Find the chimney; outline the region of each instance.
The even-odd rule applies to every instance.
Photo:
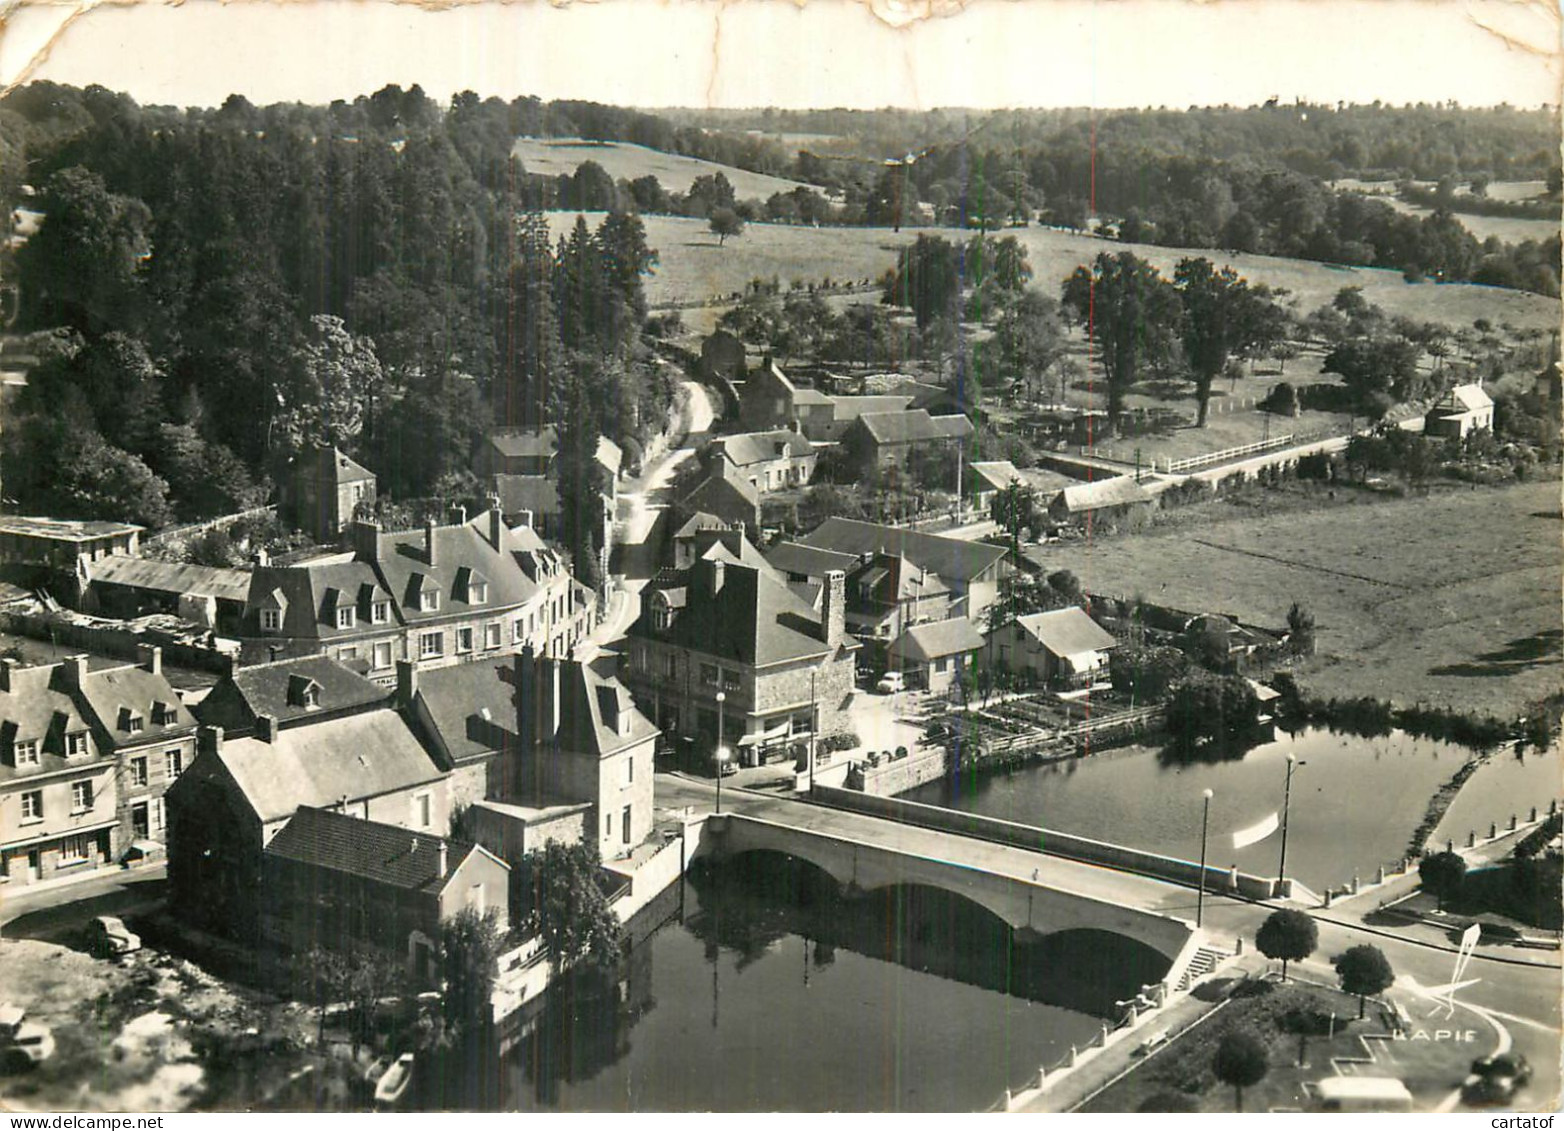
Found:
[[[216,755],[222,751],[224,739],[224,728],[216,726],[203,726],[198,729],[197,740],[197,747],[198,755],[212,754]]]
[[[436,565],[436,557],[435,538],[436,524],[433,518],[428,518],[425,522],[424,532],[425,536],[426,563],[431,566]]]
[[[352,525],[352,545],[356,561],[374,561],[378,556],[378,539],[380,532],[379,522],[371,520],[355,520]]]
[[[711,582],[711,592],[714,597],[721,592],[725,582],[725,562],[715,559],[712,563]]]
[[[547,737],[551,744],[557,740],[561,727],[561,696],[560,673],[562,661],[557,658],[551,658],[546,661],[550,672],[549,689],[550,700],[547,711]]]
[[[822,595],[822,632],[824,642],[833,646],[841,643],[845,630],[845,572],[838,570],[832,570],[825,574]]]
[[[439,845],[439,854],[437,878],[445,878],[448,871],[448,846],[446,841],[442,839]]]
[[[534,513],[530,510],[522,510],[516,512],[517,524],[530,529],[536,529],[534,519]]]
[[[19,660],[9,657],[0,660],[0,691],[8,693],[13,690],[13,674],[20,667]]]
[[[62,662],[61,669],[66,686],[77,690],[81,689],[88,670],[88,655],[74,655],[65,658]]]
[[[161,675],[161,650],[159,646],[144,644],[137,644],[138,665],[153,675]]]
[[[467,518],[466,508],[464,504],[458,504],[452,507],[449,518],[452,525],[465,525]]]
[[[501,551],[503,539],[506,530],[503,515],[501,501],[497,495],[490,494],[487,499],[489,509],[488,516],[489,540],[497,551]]]
[[[251,556],[252,564],[259,568],[267,568],[270,564],[270,556],[268,551],[264,548],[257,548]]]
[[[414,661],[403,659],[396,662],[396,704],[405,709],[410,709],[418,693],[418,670]]]
[[[268,714],[257,714],[255,721],[255,729],[256,737],[269,744],[274,743],[277,737],[278,723],[276,717]]]

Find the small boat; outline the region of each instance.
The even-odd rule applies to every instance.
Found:
[[[375,1099],[377,1103],[386,1106],[393,1106],[401,1100],[411,1081],[415,1057],[413,1053],[403,1053],[381,1077],[375,1089]]]

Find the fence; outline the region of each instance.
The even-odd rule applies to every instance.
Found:
[[[275,513],[276,509],[275,505],[265,505],[226,515],[201,522],[168,527],[144,539],[144,545],[149,548],[179,539],[188,538],[212,529],[228,526],[248,518]]]

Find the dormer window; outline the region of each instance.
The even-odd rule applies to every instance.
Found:
[[[12,745],[13,761],[18,768],[38,766],[40,762],[40,753],[39,742],[35,739],[13,741]]]
[[[88,737],[86,732],[74,732],[66,735],[66,749],[68,757],[78,757],[87,755],[89,752]]]
[[[488,592],[488,583],[481,579],[475,578],[469,582],[468,591],[468,602],[474,604],[481,604],[487,602]]]
[[[309,677],[301,675],[290,676],[287,695],[288,703],[292,706],[314,709],[319,707],[321,689],[319,683]]]
[[[152,720],[154,725],[170,725],[176,720],[176,713],[171,705],[159,701],[154,703],[152,707]]]
[[[350,606],[337,607],[335,625],[339,629],[349,629],[355,626],[355,610]]]
[[[260,622],[262,631],[269,632],[281,632],[281,611],[277,609],[262,609],[260,615]]]
[[[119,729],[128,733],[138,733],[144,729],[144,719],[142,715],[128,708],[121,708],[119,719]]]
[[[390,618],[390,602],[386,600],[376,600],[371,603],[370,609],[371,615],[371,622],[376,625],[389,623]]]
[[[655,628],[660,631],[668,630],[671,626],[673,621],[673,610],[666,597],[659,594],[653,605],[653,619]]]
[[[308,708],[317,708],[319,704],[320,689],[318,685],[311,684],[302,691],[302,705]]]
[[[426,612],[438,611],[440,607],[440,591],[436,588],[431,587],[420,591],[420,610]]]

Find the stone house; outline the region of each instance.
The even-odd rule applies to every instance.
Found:
[[[912,394],[858,395],[833,395],[809,386],[796,384],[771,360],[767,359],[747,378],[741,395],[740,419],[745,428],[753,430],[787,429],[800,431],[814,443],[838,443],[850,425],[860,416],[866,414],[904,411],[913,403]]]
[[[1059,491],[1048,503],[1048,516],[1054,522],[1060,524],[1082,524],[1090,516],[1096,519],[1123,520],[1151,509],[1156,500],[1130,474],[1105,479],[1074,484]]]
[[[887,648],[887,670],[903,672],[910,685],[938,693],[948,692],[955,684],[962,671],[970,671],[975,658],[985,643],[983,636],[971,622],[963,617],[949,620],[913,625],[900,634]]]
[[[756,491],[762,494],[774,490],[808,485],[813,476],[817,461],[815,446],[800,433],[783,429],[772,431],[729,435],[715,439],[708,450],[708,462],[724,459],[733,464]]]
[[[920,460],[948,451],[958,451],[976,432],[967,416],[957,414],[930,416],[923,408],[896,412],[877,412],[860,415],[842,434],[841,443],[862,472],[893,465],[914,469]]]
[[[334,447],[319,447],[295,457],[288,468],[283,495],[283,515],[293,527],[304,532],[320,544],[334,544],[348,531],[362,506],[372,509],[376,501],[377,487],[375,474]]]
[[[1119,642],[1078,607],[1071,607],[1020,616],[987,634],[987,646],[980,655],[980,663],[1008,671],[1035,685],[1074,688],[1086,686],[1105,676],[1108,665],[1108,654]]]
[[[706,475],[678,501],[675,509],[678,516],[686,520],[697,514],[709,514],[730,525],[739,525],[753,532],[759,529],[761,512],[759,492],[739,469],[727,459],[720,456],[708,463]]]

